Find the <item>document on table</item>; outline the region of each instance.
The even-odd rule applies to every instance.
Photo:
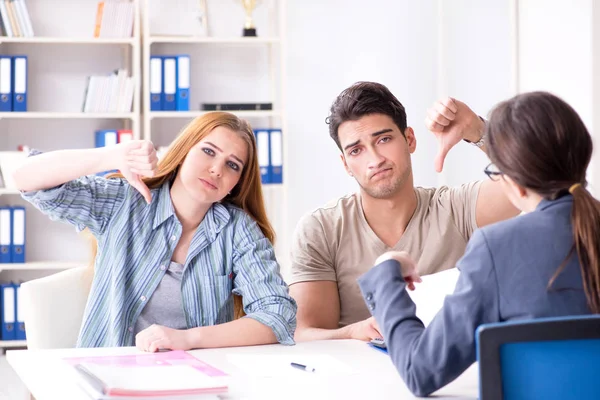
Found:
[[[329,355],[307,353],[295,355],[291,354],[280,355],[270,354],[229,354],[227,357],[228,361],[247,374],[254,377],[266,377],[331,376],[349,375],[357,373],[355,369],[348,365]],[[304,371],[291,366],[292,362],[314,368],[314,372]]]
[[[415,284],[416,288],[413,292],[407,290],[416,307],[416,315],[427,327],[442,307],[446,296],[453,293],[460,273],[456,268],[448,270],[421,277],[424,282]]]

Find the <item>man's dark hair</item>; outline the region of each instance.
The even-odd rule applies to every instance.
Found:
[[[333,103],[330,109],[330,114],[325,122],[329,125],[329,132],[331,137],[342,151],[343,150],[339,140],[338,129],[343,122],[357,120],[366,115],[375,114],[383,114],[389,116],[399,128],[403,135],[407,126],[405,108],[389,90],[386,86],[373,82],[358,82],[341,92]]]

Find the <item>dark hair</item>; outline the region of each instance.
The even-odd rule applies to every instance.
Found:
[[[407,125],[405,108],[389,90],[386,86],[373,82],[357,82],[339,94],[331,106],[330,113],[325,122],[329,125],[329,132],[331,137],[342,151],[338,133],[338,127],[344,122],[357,120],[366,115],[373,114],[383,114],[389,116],[399,128],[403,135]]]
[[[565,267],[571,254],[576,250],[580,263],[584,288],[589,306],[593,313],[600,313],[600,220],[600,204],[586,189],[586,173],[593,149],[592,139],[584,123],[574,109],[561,99],[547,92],[532,92],[519,95],[497,105],[493,111],[486,129],[488,151],[491,159],[502,172],[521,186],[532,190],[547,199],[553,200],[571,191],[574,198],[571,219],[574,238],[573,248],[548,285],[551,285]]]

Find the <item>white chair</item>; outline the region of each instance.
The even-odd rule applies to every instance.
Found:
[[[42,278],[22,283],[20,298],[23,307],[28,349],[40,349],[73,348],[76,344],[94,272],[88,267],[78,267]]]

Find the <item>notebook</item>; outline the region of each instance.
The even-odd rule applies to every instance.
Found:
[[[153,399],[180,398],[195,398],[199,395],[214,395],[228,392],[228,378],[227,374],[219,370],[183,351],[167,352],[133,355],[69,358],[65,360],[73,366],[78,378],[78,384],[93,399],[107,399],[149,398]]]

